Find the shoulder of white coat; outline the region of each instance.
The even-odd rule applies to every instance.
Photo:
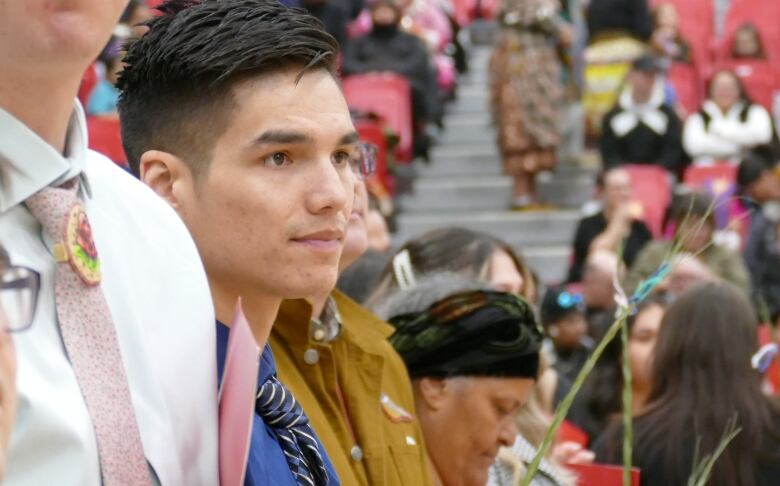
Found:
[[[100,201],[100,206],[104,207],[108,205],[113,206],[126,210],[122,217],[143,220],[149,225],[149,221],[174,222],[174,227],[170,228],[171,234],[176,234],[182,224],[180,219],[173,209],[162,199],[135,177],[121,168],[102,154],[89,150],[87,154],[86,171],[89,182],[92,197]]]
[[[104,156],[89,150],[87,157],[86,170],[92,198],[87,211],[111,212],[105,216],[113,220],[120,218],[121,224],[113,226],[114,231],[121,232],[124,237],[133,239],[135,245],[141,245],[148,256],[155,255],[178,267],[203,272],[201,261],[194,242],[186,226],[172,207],[147,186]]]

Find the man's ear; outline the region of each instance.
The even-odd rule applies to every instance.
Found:
[[[453,393],[453,384],[448,379],[442,378],[425,377],[418,380],[417,386],[419,398],[421,398],[424,406],[433,411],[437,411],[443,408],[452,397]]]
[[[185,192],[193,186],[193,175],[186,163],[178,157],[170,153],[157,150],[151,150],[146,152],[141,156],[139,165],[140,179],[156,193],[170,204],[174,209],[179,210],[181,199]]]

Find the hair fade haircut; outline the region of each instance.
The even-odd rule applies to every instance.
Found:
[[[300,67],[300,76],[311,69],[325,69],[333,75],[338,51],[337,41],[324,30],[320,21],[301,10],[288,8],[274,0],[168,0],[158,7],[161,14],[146,23],[149,29],[145,35],[128,43],[124,69],[117,84],[121,92],[119,104],[123,144],[132,170],[138,175],[141,154],[152,149],[169,152],[185,160],[196,175],[208,166],[214,144],[229,124],[232,111],[236,106],[231,87],[239,81],[257,76],[272,74],[284,69]]]

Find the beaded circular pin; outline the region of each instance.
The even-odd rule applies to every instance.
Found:
[[[75,204],[68,214],[65,232],[65,240],[59,248],[55,248],[56,257],[58,261],[67,261],[87,286],[95,286],[101,283],[101,270],[96,247],[94,243],[93,234],[84,207],[80,204]]]

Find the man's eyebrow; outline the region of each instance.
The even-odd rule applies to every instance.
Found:
[[[253,145],[266,144],[298,144],[311,142],[312,138],[308,135],[301,132],[289,130],[268,130],[260,135],[253,141]]]
[[[340,139],[339,144],[340,145],[348,145],[357,143],[360,139],[359,135],[357,131],[353,131],[345,135]]]

